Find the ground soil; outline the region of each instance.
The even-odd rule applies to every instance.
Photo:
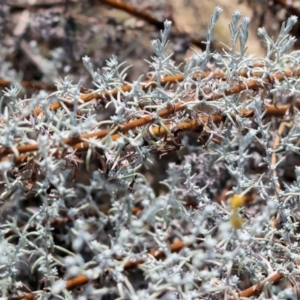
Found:
[[[190,0],[175,0],[177,1],[167,0],[173,8],[175,21],[181,27],[188,32],[198,32],[205,33],[209,19],[213,12],[215,7],[221,6],[224,10],[215,28],[215,39],[218,44],[223,43],[226,45],[230,44],[230,37],[228,24],[231,22],[232,15],[235,10],[239,10],[243,17],[254,17],[252,11],[246,2],[239,3],[240,1],[235,0],[231,1],[225,0],[206,0],[202,1]],[[265,51],[257,36],[257,26],[256,22],[252,22],[249,32],[249,37],[247,46],[248,48],[247,54],[254,54],[260,57],[264,55]]]

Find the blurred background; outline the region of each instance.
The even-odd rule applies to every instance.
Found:
[[[258,27],[265,27],[270,35],[278,35],[281,24],[291,14],[300,14],[299,1],[287,0],[268,1],[264,0],[233,1],[221,0],[175,0],[92,0],[88,1],[68,0],[28,0],[24,1],[10,0],[0,0],[0,86],[6,86],[12,83],[23,81],[22,85],[27,88],[26,95],[34,93],[39,89],[55,89],[55,83],[58,78],[68,76],[77,83],[79,78],[83,79],[84,85],[89,88],[93,87],[90,76],[83,66],[82,57],[86,55],[90,57],[95,69],[105,67],[105,61],[113,55],[118,57],[119,62],[127,61],[127,65],[132,65],[128,72],[127,81],[136,80],[142,73],[147,80],[147,72],[151,71],[144,59],[150,59],[152,53],[151,40],[159,37],[159,32],[165,19],[173,20],[173,30],[170,36],[170,44],[169,51],[174,53],[173,59],[179,63],[187,59],[192,53],[191,48],[198,50],[206,46],[201,42],[206,40],[206,31],[207,23],[215,7],[220,6],[225,10],[215,28],[215,41],[212,48],[217,51],[222,51],[224,44],[228,44],[230,38],[228,25],[235,10],[241,11],[242,15],[252,19],[248,45],[248,54],[263,56],[265,52],[256,34]],[[294,29],[292,35],[299,36],[299,26]]]

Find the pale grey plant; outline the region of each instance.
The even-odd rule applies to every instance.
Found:
[[[296,40],[288,35],[297,18],[293,16],[282,25],[279,37],[275,40],[269,37],[264,29],[259,29],[258,34],[268,47],[261,65],[254,70],[262,74],[257,79],[253,70],[253,57],[245,54],[250,18],[242,18],[238,11],[234,12],[230,26],[231,44],[221,53],[210,50],[214,35],[213,28],[223,10],[217,6],[209,22],[205,52],[196,52],[184,67],[175,65],[167,46],[172,23],[166,20],[160,39],[152,42],[154,56],[147,63],[156,76],[146,89],[141,77],[132,83],[126,81],[127,67],[114,56],[108,60],[106,68],[94,70],[93,63],[87,55],[82,60],[90,76],[99,99],[88,102],[81,98],[82,81],[74,85],[70,77],[57,81],[57,91],[51,94],[42,91],[29,99],[19,99],[19,86],[3,90],[1,99],[0,146],[1,200],[7,204],[1,212],[0,239],[0,286],[3,299],[21,299],[21,291],[30,294],[26,286],[42,299],[104,299],[186,299],[246,299],[244,290],[275,274],[281,274],[287,280],[280,285],[272,284],[271,280],[262,286],[259,299],[296,299],[300,295],[297,286],[299,279],[299,224],[300,168],[296,167],[293,181],[289,181],[280,172],[284,166],[284,159],[291,152],[299,153],[298,72],[279,80],[276,75],[299,68],[299,52],[287,53]],[[276,148],[274,143],[281,120],[266,118],[266,93],[276,95],[275,106],[287,103],[292,98],[294,111],[284,122],[288,123]],[[177,163],[171,161],[165,171],[160,165],[165,158],[156,159],[153,152],[163,155],[169,152],[176,153]],[[183,124],[187,125],[194,120],[198,126],[190,139],[185,135],[180,139]],[[67,280],[77,276],[86,279],[79,293],[70,290],[73,283]],[[98,105],[103,108],[113,107],[114,114],[108,119],[99,121]],[[171,75],[184,75],[183,81],[165,85],[162,80]],[[223,76],[199,76],[199,72],[213,72],[215,67],[223,69]],[[260,155],[260,164],[249,170],[254,149]],[[151,121],[122,131],[125,125],[151,117]],[[35,151],[18,162],[15,158],[23,158],[24,146],[37,146]],[[106,134],[100,138],[83,134],[94,134],[106,128]],[[50,110],[48,106],[60,100],[60,109]],[[235,87],[243,83],[246,87],[233,94]],[[173,109],[172,114],[161,116],[160,111]],[[244,118],[243,110],[252,111],[251,118]],[[35,114],[30,113],[38,105],[43,113]],[[257,90],[247,86],[252,81],[257,82]],[[216,115],[222,115],[221,123],[213,120]],[[252,200],[248,203],[236,203],[247,198]],[[70,141],[78,139],[77,148]],[[147,171],[156,166],[158,172]],[[245,68],[247,77],[240,75]],[[239,53],[235,48],[239,41]],[[201,112],[203,106],[210,109]],[[156,180],[162,172],[163,178]]]

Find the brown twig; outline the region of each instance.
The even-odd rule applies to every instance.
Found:
[[[99,138],[105,137],[109,132],[109,130],[101,130],[94,133],[82,135],[81,137],[64,139],[64,143],[69,145],[73,145],[73,149],[85,150],[89,147],[88,143],[80,140],[94,137]],[[150,122],[152,117],[150,115],[145,117],[128,123],[123,125],[122,126],[119,131],[123,133],[130,130],[144,125]],[[179,123],[175,128],[175,130],[191,130],[199,126],[197,120],[190,120],[190,121]],[[273,111],[277,116],[285,113],[285,109],[287,109],[288,105],[282,105],[276,109],[275,107],[266,107],[267,112],[265,116],[271,116]],[[21,146],[17,147],[17,151],[21,154],[22,153],[33,152],[38,150],[38,144],[29,145]],[[159,136],[165,135],[167,132],[165,128],[161,126],[157,126],[152,129],[153,134]],[[212,121],[215,123],[219,123],[227,118],[219,113],[211,116]],[[251,110],[247,110],[243,109],[241,113],[241,117],[252,117],[254,112]],[[0,148],[0,155],[5,156],[3,155],[11,154],[14,152],[9,148]],[[206,124],[208,121],[208,117],[203,116],[200,120],[201,124]],[[111,140],[117,140],[120,136],[119,134],[115,134],[111,136]],[[23,162],[25,158],[21,156],[16,161]],[[170,124],[165,126],[170,129],[171,128]],[[232,119],[236,118],[233,114]]]
[[[81,94],[80,99],[84,102],[88,102],[99,99],[104,98],[108,98],[111,96],[116,97],[120,91],[125,92],[130,92],[132,89],[132,87],[128,85],[124,85],[119,88],[116,88],[109,91],[105,91],[100,94],[98,93],[93,93]],[[41,82],[22,81],[21,84],[24,88],[32,88],[50,90],[54,90],[57,88],[54,86],[49,86]],[[225,74],[222,70],[214,72],[206,72],[196,73],[193,77],[194,80],[208,78],[206,77],[220,78],[224,78]],[[181,82],[185,79],[183,74],[178,74],[176,75],[163,77],[160,82],[163,87],[167,84],[171,84]],[[141,83],[141,89],[146,90],[156,86],[156,82],[152,80],[148,80]],[[62,107],[59,102],[53,104],[49,106],[49,109],[55,111]],[[4,79],[0,79],[0,86],[7,87],[11,85],[10,81]],[[247,78],[249,74],[248,74],[247,70],[243,69],[238,72],[238,75]],[[262,73],[260,70],[250,72],[251,76],[259,77]],[[34,114],[38,115],[43,112],[41,108],[37,108],[34,110]],[[66,106],[71,107],[73,105],[69,103],[65,103]],[[255,64],[254,67],[261,67],[261,64]]]
[[[208,120],[208,117],[202,117],[198,120],[193,120],[185,122],[179,124],[171,130],[174,132],[178,131],[193,130],[196,128],[199,128],[199,123],[206,124]],[[264,117],[276,116],[277,117],[282,117],[290,106],[291,105],[281,105],[277,106],[268,106],[264,108],[265,112]],[[167,133],[164,127],[158,126],[152,129],[153,134],[157,136],[162,136]],[[215,114],[210,117],[213,122],[217,124],[225,120],[227,117],[220,114]],[[240,117],[244,117],[249,118],[253,117],[255,111],[243,109],[240,113]],[[29,145],[27,146],[23,146],[17,147],[18,150],[23,151],[22,153],[34,151],[36,145]],[[75,149],[77,149],[82,151],[88,148],[88,142],[81,142],[72,146]],[[29,155],[21,155],[15,160],[15,164],[19,164],[26,161]],[[120,136],[119,134],[115,134],[111,136],[111,140],[117,140]],[[235,114],[230,117],[235,121]],[[167,128],[171,129],[171,125],[166,125]],[[4,161],[9,158],[5,157],[1,159]],[[31,148],[30,146],[35,146]]]
[[[250,297],[257,293],[260,293],[263,289],[264,285],[268,282],[274,283],[280,280],[283,276],[281,273],[275,272],[269,276],[268,277],[258,284],[256,284],[243,291],[242,290],[239,294],[239,297]]]
[[[104,98],[108,98],[111,96],[116,97],[119,92],[130,92],[133,88],[129,85],[122,85],[124,86],[107,91],[102,92],[101,94],[92,92],[87,94],[81,94],[80,99],[84,102],[88,102],[99,99]],[[194,80],[208,78],[206,77],[220,78],[224,78],[225,74],[222,70],[214,72],[206,72],[196,73],[193,77]],[[185,79],[183,74],[175,74],[177,75],[163,77],[160,81],[160,84],[163,86],[170,84],[181,82]],[[141,89],[145,90],[156,87],[157,83],[153,80],[149,80],[141,83]],[[49,109],[55,111],[61,107],[60,102],[50,105]],[[238,72],[238,75],[247,78],[248,74],[247,70],[243,69]],[[263,72],[258,70],[253,72],[249,75],[253,76],[258,77],[262,76]],[[34,110],[34,114],[38,115],[43,112],[41,108],[37,108]],[[68,103],[64,103],[69,107],[72,107],[72,104]],[[255,66],[262,66],[258,64],[256,64]]]
[[[270,84],[272,80],[268,77],[248,80],[247,82],[238,84],[224,91],[224,93],[222,94],[215,93],[206,99],[208,101],[213,100],[217,100],[221,98],[225,95],[228,96],[239,93],[246,90],[253,89],[255,90],[262,87],[266,84]],[[88,144],[84,139],[95,138],[102,138],[106,136],[110,133],[110,129],[105,129],[96,132],[85,134],[75,138],[64,138],[63,143],[71,146],[75,149],[88,149]],[[140,118],[135,120],[119,126],[117,132],[121,133],[125,133],[138,127],[140,127],[150,123],[153,119],[153,115],[145,115]],[[163,109],[158,113],[159,117],[163,118],[168,116],[176,112],[186,109],[186,104],[190,102],[194,101],[194,98],[184,102],[180,102],[173,106]],[[294,76],[299,76],[300,71],[285,71],[284,73],[272,75],[279,81],[285,80],[283,79]],[[16,147],[19,154],[29,152],[33,152],[38,150],[38,144],[28,145],[20,146]],[[11,148],[2,147],[0,150],[0,157],[6,156],[6,155],[15,153]],[[242,116],[252,116],[254,113],[249,111],[242,113]],[[115,134],[114,139],[116,139],[119,137]],[[278,109],[276,113],[281,112]],[[220,115],[216,118],[220,119]],[[221,120],[224,119],[222,115]]]
[[[104,98],[108,98],[111,96],[116,97],[120,91],[125,92],[130,92],[132,89],[132,87],[128,85],[124,85],[119,88],[112,89],[111,91],[105,91],[101,93],[102,94],[92,92],[92,93],[85,94],[81,94],[80,99],[84,102],[90,102],[90,101],[99,99]],[[183,81],[184,77],[183,75],[179,74],[177,75],[164,77],[161,81],[161,83],[164,87],[168,82],[169,84]],[[141,86],[142,89],[145,90],[156,85],[156,82],[152,81],[149,80],[142,83]],[[61,103],[55,103],[51,105],[50,105],[49,109],[55,111],[61,107]],[[34,114],[38,115],[43,112],[41,108],[37,108],[34,110]],[[72,107],[72,104],[65,104],[69,107]],[[206,73],[202,76],[208,76],[208,73]],[[221,74],[218,74],[222,76],[222,73],[218,72]]]

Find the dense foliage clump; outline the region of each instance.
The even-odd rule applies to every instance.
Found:
[[[205,46],[183,64],[177,65],[168,49],[168,40],[173,29],[171,21],[165,21],[159,38],[152,41],[153,56],[147,59],[150,71],[147,81],[142,74],[136,81],[127,81],[128,65],[113,55],[100,70],[88,56],[81,58],[89,76],[91,89],[84,88],[82,81],[74,82],[68,77],[59,79],[55,92],[42,88],[28,97],[23,95],[19,84],[4,88],[1,97],[0,134],[1,212],[0,239],[0,292],[3,299],[50,299],[206,299],[245,299],[253,296],[258,299],[298,299],[299,261],[300,174],[299,159],[299,96],[300,56],[298,51],[289,52],[296,41],[289,33],[298,20],[293,15],[282,25],[279,36],[275,39],[269,36],[264,28],[258,29],[258,36],[267,47],[264,58],[246,54],[250,19],[235,11],[229,26],[231,42],[220,51],[213,50],[214,27],[223,11],[218,6],[210,19]],[[7,66],[8,74],[15,74],[11,66]]]

